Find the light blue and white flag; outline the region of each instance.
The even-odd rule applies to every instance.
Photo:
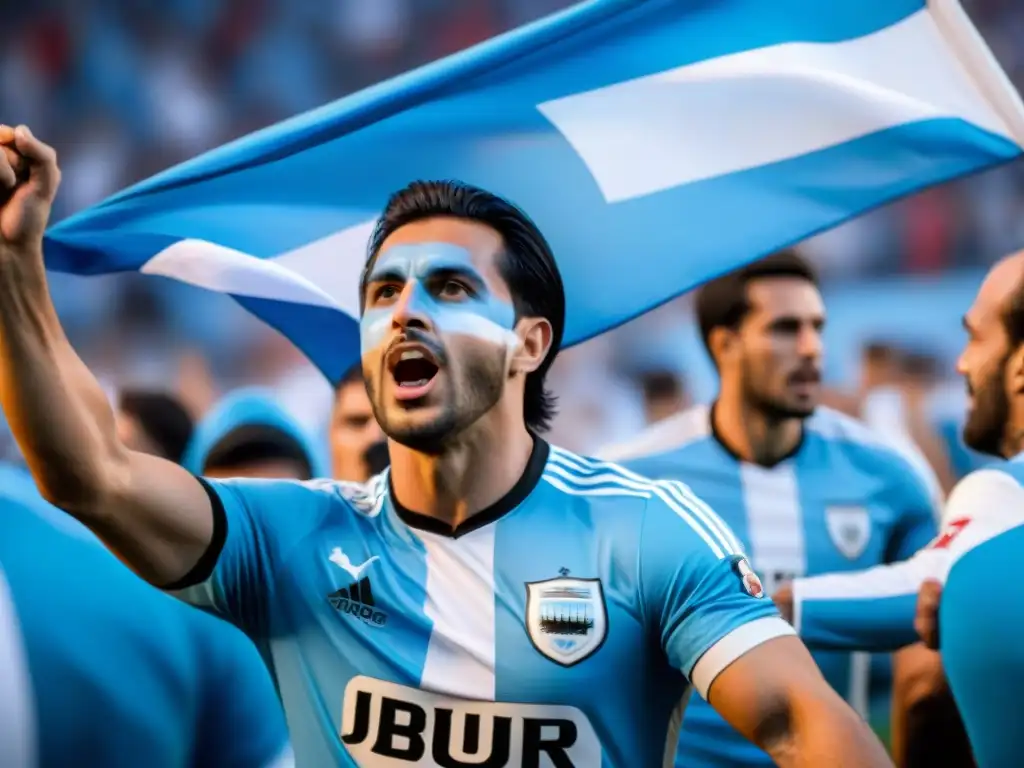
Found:
[[[567,345],[598,334],[729,270],[908,193],[1019,157],[1024,143],[1024,105],[955,0],[591,0],[441,61],[247,137],[153,177],[52,228],[46,254],[50,268],[84,275],[138,269],[226,293],[292,339],[332,379],[357,357],[357,281],[368,235],[389,194],[414,179],[457,178],[508,197],[531,214],[552,243],[568,291]]]

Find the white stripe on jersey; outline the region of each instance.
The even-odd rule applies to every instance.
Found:
[[[11,593],[2,569],[0,569],[0,765],[4,768],[33,768],[36,764],[35,746],[36,728],[34,712],[34,699],[20,627]]]
[[[613,495],[607,492],[589,487],[599,483],[610,483],[613,487],[606,489],[618,491],[619,495],[631,495],[644,494],[658,497],[700,536],[719,559],[732,555],[743,555],[743,549],[731,530],[711,508],[694,494],[685,484],[677,481],[653,481],[616,464],[582,457],[552,445],[544,478],[558,489],[574,495]],[[552,473],[563,476],[572,486],[552,482]]]
[[[424,613],[433,622],[419,684],[421,689],[464,699],[494,701],[496,693],[496,653],[495,526],[483,526],[455,539],[418,529],[410,532],[424,544],[426,571]]]

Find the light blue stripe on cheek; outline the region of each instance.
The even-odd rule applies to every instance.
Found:
[[[393,310],[392,306],[378,309],[372,309],[365,311],[360,321],[361,353],[364,355],[380,346],[385,341],[392,326]]]

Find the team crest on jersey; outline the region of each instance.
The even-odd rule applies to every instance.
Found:
[[[607,615],[602,585],[599,579],[570,578],[564,568],[560,577],[543,581],[527,583],[526,629],[533,644],[540,653],[556,663],[568,667],[583,661],[597,651],[604,642],[607,632]]]
[[[856,559],[862,555],[866,548],[871,536],[871,521],[868,509],[862,506],[845,505],[825,507],[825,519],[827,530],[832,541],[841,554],[852,560]]]

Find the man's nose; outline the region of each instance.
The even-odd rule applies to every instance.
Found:
[[[806,327],[801,332],[798,342],[798,351],[801,356],[815,359],[819,359],[822,355],[823,351],[823,345],[821,333],[817,328],[811,327]]]
[[[414,281],[409,281],[403,288],[394,308],[393,316],[393,323],[396,328],[405,328],[414,327],[426,330],[432,328],[432,323],[427,308],[428,298],[423,287]]]

